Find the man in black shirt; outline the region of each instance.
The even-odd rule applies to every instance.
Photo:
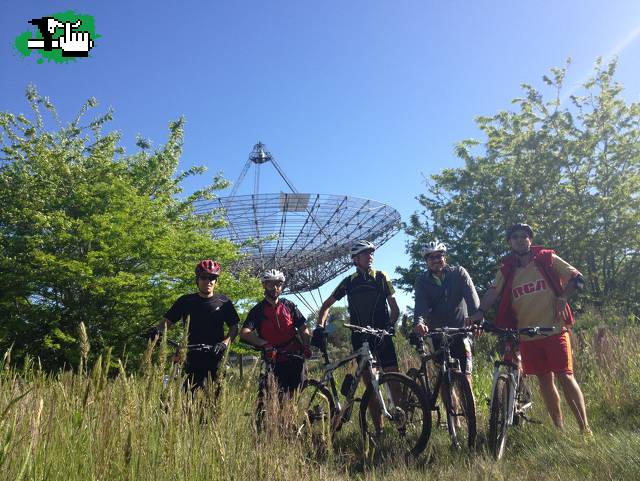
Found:
[[[331,295],[325,301],[320,309],[318,317],[318,328],[324,328],[327,320],[329,308],[337,301],[347,296],[350,323],[364,327],[368,326],[377,329],[393,330],[399,315],[399,309],[394,295],[395,291],[386,273],[372,269],[375,245],[365,240],[359,240],[351,248],[351,256],[356,269],[354,273],[344,278]],[[398,371],[397,358],[391,336],[385,336],[380,343],[375,339],[354,331],[351,338],[354,351],[359,349],[365,339],[369,342],[372,351],[385,371],[394,372]]]
[[[327,321],[329,308],[337,301],[346,295],[351,323],[359,326],[392,331],[399,316],[399,309],[394,294],[394,289],[386,273],[372,269],[375,245],[367,240],[359,240],[352,245],[350,252],[354,264],[356,268],[356,272],[344,278],[331,295],[325,301],[321,307],[318,316],[318,326],[314,332],[314,338],[321,336]],[[354,351],[358,350],[367,341],[373,354],[385,372],[398,372],[398,361],[391,336],[385,335],[380,342],[377,337],[367,335],[357,332],[353,332],[351,338]],[[373,395],[369,404],[378,432],[382,426],[382,417]],[[391,389],[394,400],[400,399],[399,386],[391,382]],[[365,372],[364,381],[369,386],[371,381]]]
[[[216,376],[218,365],[225,351],[234,339],[238,333],[239,317],[233,304],[225,295],[214,293],[221,270],[220,266],[217,262],[207,259],[198,263],[195,270],[198,292],[181,296],[169,309],[162,320],[151,333],[151,338],[161,334],[164,330],[180,320],[184,323],[189,316],[188,344],[202,344],[212,346],[210,350],[196,350],[188,352],[185,366],[185,370],[192,388],[203,387],[209,377],[213,380]],[[228,328],[228,334],[224,335],[224,323]]]

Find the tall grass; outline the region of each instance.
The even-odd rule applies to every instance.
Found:
[[[362,459],[358,424],[353,421],[335,436],[333,449],[313,449],[277,426],[287,417],[285,408],[272,415],[265,433],[257,434],[253,425],[257,368],[250,369],[241,380],[235,370],[229,369],[217,404],[202,391],[193,397],[182,390],[179,377],[163,388],[162,376],[167,367],[150,361],[142,374],[128,374],[120,363],[118,370],[106,370],[111,363],[107,355],[88,369],[85,359],[77,372],[46,373],[36,362],[28,362],[21,368],[14,367],[6,354],[0,376],[0,478],[4,480],[165,480],[208,479],[309,480],[383,479],[387,481],[414,479],[563,479],[640,479],[640,352],[638,327],[607,329],[605,335],[596,328],[579,332],[576,338],[576,374],[584,392],[595,437],[583,440],[567,407],[563,406],[567,425],[564,433],[552,428],[536,394],[533,416],[544,424],[530,424],[510,432],[505,460],[495,463],[482,447],[476,452],[451,450],[445,428],[434,426],[428,450],[412,464]],[[488,426],[486,399],[489,394],[492,367],[488,336],[477,351],[474,382],[481,436]],[[398,342],[403,366],[414,362],[409,348]]]

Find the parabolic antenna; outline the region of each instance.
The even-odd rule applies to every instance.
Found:
[[[230,196],[199,202],[196,210],[201,213],[219,211],[227,224],[213,232],[214,237],[228,239],[240,246],[243,257],[233,269],[238,270],[244,269],[257,274],[266,269],[274,268],[282,270],[288,278],[284,290],[295,294],[315,289],[353,266],[349,255],[350,246],[355,240],[366,239],[380,246],[398,231],[400,226],[400,215],[396,209],[376,201],[343,195],[301,193],[297,191],[262,143],[257,143],[254,148]],[[259,194],[259,167],[269,161],[274,167],[292,192]],[[252,164],[256,169],[253,195],[236,195],[239,186]]]

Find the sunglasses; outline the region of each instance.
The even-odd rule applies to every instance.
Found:
[[[442,254],[435,254],[437,255],[433,255],[427,256],[427,260],[430,261],[435,261],[443,259],[444,255]]]
[[[213,282],[217,281],[218,277],[218,276],[213,275],[209,275],[207,276],[198,276],[198,280],[203,281]]]

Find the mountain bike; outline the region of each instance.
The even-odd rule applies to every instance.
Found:
[[[269,395],[273,390],[270,385],[270,378],[275,368],[275,363],[278,361],[295,360],[304,361],[303,355],[290,352],[275,348],[267,350],[261,348],[261,367],[258,379],[258,391],[256,403],[255,420],[256,431],[263,432],[264,424],[268,409],[268,403]],[[285,393],[278,390],[278,401],[281,401]],[[273,388],[277,389],[274,385]]]
[[[170,373],[163,376],[163,387],[166,388],[170,383],[172,378],[176,379],[181,376],[183,368],[182,356],[187,353],[196,352],[210,353],[214,352],[215,346],[207,344],[188,344],[184,346],[173,340],[167,339],[166,343],[175,349],[175,351],[171,356],[171,360],[174,366],[171,370]],[[214,400],[219,396],[220,387],[219,382],[216,382],[216,388],[214,392]],[[184,383],[184,387],[187,388],[190,384],[188,376]],[[206,379],[202,385],[206,390]],[[194,390],[197,386],[195,385],[190,387]],[[222,374],[218,374],[216,378],[220,378]],[[220,363],[222,360],[222,355],[220,355]],[[216,381],[216,379],[212,379],[212,381]]]
[[[452,445],[456,448],[460,448],[465,444],[470,448],[474,448],[477,434],[475,401],[467,375],[461,371],[459,360],[452,357],[450,345],[456,336],[466,336],[476,328],[470,327],[454,328],[444,327],[431,330],[425,335],[433,338],[438,336],[442,341],[439,349],[429,354],[425,350],[424,338],[413,335],[412,340],[421,359],[420,368],[410,368],[406,374],[419,385],[428,401],[430,409],[437,413],[438,425],[440,421],[440,409],[438,403],[438,397],[441,392],[442,402],[446,416],[446,422]]]
[[[304,382],[297,403],[299,416],[298,433],[317,434],[328,427],[329,440],[350,420],[355,404],[359,401],[359,420],[364,454],[368,455],[377,452],[392,456],[402,454],[406,458],[415,457],[425,449],[431,432],[431,412],[423,391],[415,382],[403,374],[394,372],[383,373],[374,359],[368,339],[374,339],[378,342],[391,333],[384,330],[345,324],[349,330],[368,336],[357,351],[334,363],[330,362],[326,346],[326,333],[321,351],[324,361],[324,374],[320,380],[309,379]],[[336,370],[347,365],[353,360],[357,362],[355,373],[345,375],[340,391],[345,400],[341,401],[334,376]],[[360,399],[356,398],[356,391],[361,378],[366,374],[371,381]]]
[[[488,442],[490,450],[495,459],[498,460],[502,458],[505,450],[508,426],[520,426],[524,421],[535,422],[527,416],[526,411],[532,407],[531,392],[527,380],[527,376],[523,374],[520,368],[519,355],[517,348],[520,336],[525,335],[531,337],[542,335],[547,335],[555,329],[551,327],[529,327],[518,329],[502,329],[487,323],[482,323],[482,329],[501,338],[505,344],[504,354],[501,360],[495,360],[494,367],[491,398],[489,402],[490,407],[489,430]]]

